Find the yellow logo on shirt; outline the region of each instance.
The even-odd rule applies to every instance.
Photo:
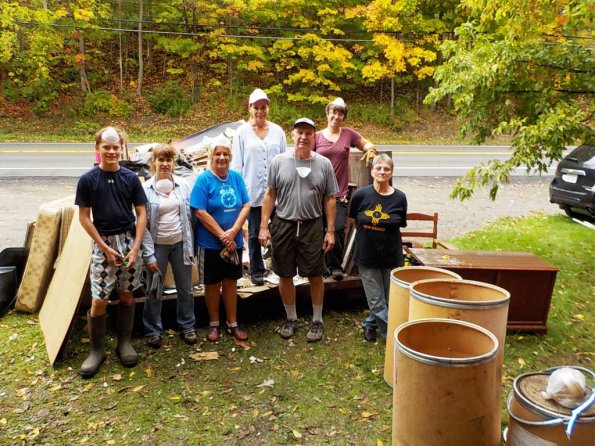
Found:
[[[390,215],[383,212],[382,211],[382,206],[381,204],[377,204],[375,208],[372,210],[367,210],[363,212],[366,216],[370,217],[372,221],[371,220],[372,225],[377,225],[381,219],[382,220],[389,219]]]

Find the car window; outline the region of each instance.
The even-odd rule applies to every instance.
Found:
[[[595,166],[595,146],[589,145],[584,145],[578,147],[569,154],[567,158],[575,159],[578,163],[583,164],[589,166]]]

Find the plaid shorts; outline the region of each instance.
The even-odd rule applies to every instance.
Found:
[[[141,276],[143,263],[141,253],[139,253],[135,266],[129,269],[124,266],[117,267],[109,264],[107,258],[96,242],[93,242],[90,275],[92,297],[98,299],[108,299],[114,288],[124,292],[132,292],[141,286]],[[134,235],[130,230],[122,234],[105,236],[101,235],[102,239],[106,244],[122,254],[122,258],[129,252],[134,244]]]

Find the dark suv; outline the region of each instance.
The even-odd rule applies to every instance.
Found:
[[[555,176],[549,187],[550,202],[558,204],[560,208],[564,210],[568,216],[590,221],[595,223],[595,203],[594,199],[595,191],[595,145],[588,144],[584,144],[573,150],[559,162]]]

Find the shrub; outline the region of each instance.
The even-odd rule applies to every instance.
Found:
[[[107,91],[103,90],[99,90],[88,94],[85,97],[82,113],[86,116],[94,116],[100,114],[106,114],[112,117],[128,117],[132,115],[133,109],[130,104]]]
[[[58,96],[55,83],[47,79],[42,79],[37,81],[29,83],[25,83],[19,80],[10,80],[5,83],[2,92],[5,98],[15,104],[25,100],[30,106],[32,111],[37,114],[43,113],[49,110],[54,100]]]
[[[77,135],[80,135],[85,137],[86,140],[88,136],[93,136],[100,127],[97,122],[90,121],[82,119],[75,122],[72,131]]]
[[[160,114],[166,114],[172,116],[180,116],[186,114],[189,110],[191,106],[190,98],[187,96],[182,85],[176,81],[168,81],[163,88],[158,90],[153,95],[146,97],[153,111]]]

